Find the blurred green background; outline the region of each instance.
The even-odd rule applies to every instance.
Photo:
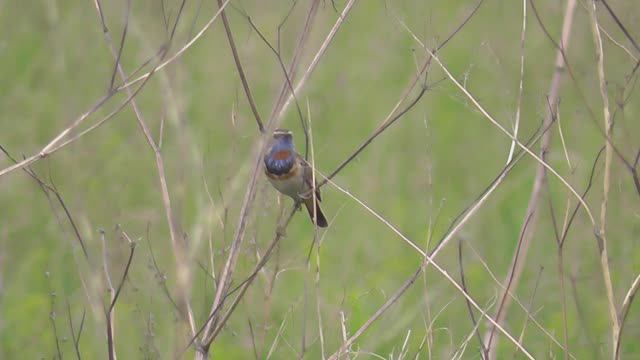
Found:
[[[95,131],[32,166],[33,171],[56,186],[86,242],[91,261],[86,261],[62,207],[22,170],[0,177],[0,359],[57,358],[56,335],[63,358],[76,358],[69,322],[71,316],[76,334],[84,311],[86,315],[79,348],[83,359],[108,358],[103,304],[109,302],[103,272],[100,230],[104,230],[108,268],[118,282],[130,251],[122,230],[139,242],[115,312],[116,348],[119,359],[174,358],[182,352],[182,323],[163,290],[163,280],[154,267],[150,248],[175,298],[175,263],[153,155],[129,106]],[[323,357],[318,328],[322,327],[325,356],[336,352],[342,341],[341,311],[348,335],[352,335],[420,265],[420,256],[357,203],[329,185],[323,188],[323,208],[332,225],[321,233],[319,256],[306,260],[315,232],[306,214],[298,212],[287,229],[286,235],[210,350],[213,358],[297,358],[317,359]],[[182,57],[155,75],[136,99],[155,137],[163,127],[162,149],[173,210],[188,241],[193,281],[191,301],[197,325],[203,325],[215,295],[209,271],[211,245],[216,275],[221,271],[238,223],[238,217],[260,136],[240,84],[221,21],[217,21]],[[336,176],[335,181],[375,210],[421,247],[432,249],[458,215],[486,188],[504,166],[511,141],[486,120],[433,62],[428,72],[429,89],[417,105]],[[302,111],[311,113],[316,167],[327,175],[363,141],[389,113],[427,55],[401,25],[402,21],[431,48],[448,36],[473,9],[475,1],[358,1],[298,98]],[[0,3],[0,144],[17,159],[36,153],[107,92],[114,64],[92,1],[44,0]],[[574,207],[577,200],[552,175],[544,192],[522,279],[513,291],[551,336],[564,343],[562,299],[566,299],[569,352],[578,359],[610,357],[612,347],[607,304],[593,226],[583,210],[579,212],[564,246],[564,296],[561,290],[550,202],[561,227],[567,206]],[[473,337],[459,354],[473,328],[463,296],[432,267],[351,348],[363,358],[464,358],[480,358],[479,341]],[[512,130],[517,106],[523,2],[486,0],[473,18],[438,55],[450,70],[505,127]],[[470,295],[493,316],[501,289],[483,263],[503,282],[515,252],[537,165],[529,156],[523,158],[481,209],[436,259],[459,282],[458,242],[463,241],[463,262]],[[567,56],[575,81],[564,73],[559,112],[571,169],[567,163],[555,123],[548,162],[580,192],[585,189],[596,155],[605,142],[595,54],[587,4],[578,2]],[[274,45],[279,34],[283,60],[289,65],[311,1],[275,2],[231,0],[228,15],[248,81],[263,119],[267,119],[283,80],[278,61],[240,13],[246,13]],[[640,270],[640,202],[628,170],[614,155],[607,222],[612,279],[617,308]],[[539,127],[547,108],[546,97],[554,67],[555,49],[528,6],[520,138],[526,141]],[[612,113],[628,79],[628,102],[616,111],[613,141],[628,160],[638,151],[640,100],[633,88],[638,74],[629,77],[636,60],[603,35],[606,70]],[[233,285],[246,278],[273,236],[279,213],[291,200],[279,197],[261,174]],[[129,74],[153,55],[167,38],[161,1],[133,1],[122,61]],[[506,329],[517,337],[526,326],[522,345],[537,358],[560,358],[564,352],[513,303],[507,314]],[[183,46],[215,14],[216,1],[187,1],[169,54]],[[298,74],[303,73],[335,21],[346,2],[321,1]],[[558,43],[565,2],[534,1],[539,17]],[[640,13],[634,0],[609,2],[633,37],[640,38]],[[623,333],[622,355],[629,359],[639,352],[640,321],[633,305]],[[122,32],[127,1],[104,2],[106,22],[117,45]],[[601,5],[597,12],[602,28],[636,57],[640,56]],[[601,160],[586,200],[599,222],[603,174]],[[302,152],[303,134],[295,106],[290,108],[280,125],[293,130]],[[86,121],[83,130],[116,109],[126,95],[119,93]],[[516,346],[500,337],[497,358],[511,358]],[[180,1],[163,2],[170,23],[175,20]],[[0,169],[13,163],[2,153]],[[482,335],[489,327],[485,320],[478,326]],[[193,349],[181,355],[191,359]]]

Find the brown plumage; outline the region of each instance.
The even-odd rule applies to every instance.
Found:
[[[265,173],[273,186],[280,192],[290,197],[296,201],[304,203],[312,220],[318,227],[326,227],[328,224],[319,204],[321,200],[319,189],[316,188],[315,195],[315,208],[314,205],[314,198],[311,193],[313,187],[313,170],[309,164],[295,151],[291,133],[285,130],[275,130],[271,146],[264,158]],[[317,220],[318,221],[314,221],[314,213]]]
[[[327,221],[320,207],[319,198],[316,197],[315,216],[317,217],[317,221],[315,221],[316,225],[323,228],[328,226]],[[314,217],[314,213],[313,200],[311,197],[311,199],[303,200],[306,208],[313,222]]]

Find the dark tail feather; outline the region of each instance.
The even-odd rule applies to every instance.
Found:
[[[317,218],[317,222],[316,225],[323,228],[327,227],[328,225],[327,221],[320,207],[320,203],[316,200],[315,214]],[[314,217],[313,200],[312,198],[304,201],[305,205],[309,213],[310,217],[313,221]]]

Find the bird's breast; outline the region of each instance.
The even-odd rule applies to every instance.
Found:
[[[273,186],[280,192],[297,200],[301,197],[298,195],[305,192],[305,183],[302,174],[302,170],[300,164],[294,163],[290,170],[284,174],[276,174],[270,173],[269,169],[266,169],[265,173]]]
[[[295,164],[295,156],[291,150],[286,149],[286,150],[273,151],[266,155],[264,159],[264,164],[267,172],[274,175],[285,175],[291,171]]]

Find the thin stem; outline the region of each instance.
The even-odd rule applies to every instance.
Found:
[[[222,0],[217,0],[218,5],[221,12],[221,16],[227,37],[233,56],[234,60],[244,91],[260,132],[264,133],[265,129],[255,103],[242,66],[237,50],[226,14]]]
[[[618,340],[620,329],[619,321],[616,309],[608,257],[606,225],[608,200],[611,181],[611,167],[613,156],[613,151],[611,141],[611,134],[613,127],[613,123],[611,118],[607,87],[604,68],[604,54],[602,40],[598,26],[596,1],[594,0],[589,8],[591,26],[596,53],[597,65],[597,71],[599,82],[599,89],[603,104],[603,113],[605,129],[605,160],[603,178],[603,195],[600,212],[600,231],[597,238],[597,243],[600,256],[600,262],[608,303],[612,340],[612,354],[616,360],[617,358],[616,344]]]

